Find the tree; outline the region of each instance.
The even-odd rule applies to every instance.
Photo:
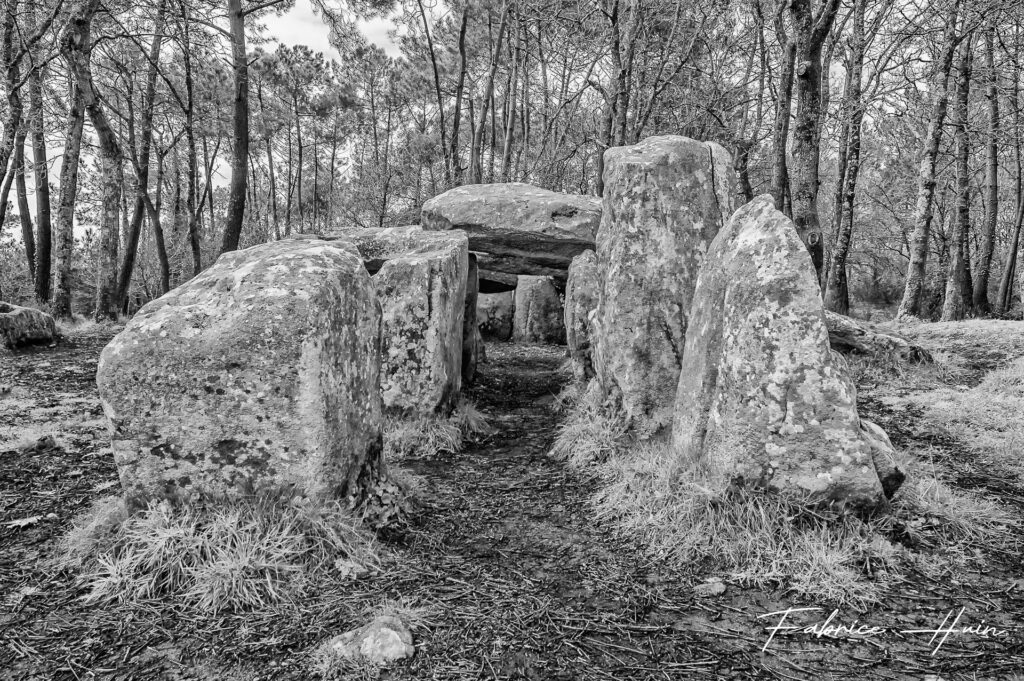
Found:
[[[822,48],[831,30],[839,5],[839,0],[824,0],[817,12],[813,11],[812,0],[789,0],[789,11],[793,26],[796,46],[796,92],[797,108],[793,130],[793,186],[792,190],[793,218],[802,240],[810,252],[815,269],[821,279],[824,260],[824,247],[818,212],[818,201],[821,118]]]
[[[907,269],[904,292],[897,313],[897,317],[915,316],[920,313],[925,269],[927,258],[936,182],[935,171],[945,118],[948,108],[948,84],[955,52],[959,44],[968,34],[959,31],[961,23],[961,0],[951,0],[944,18],[943,40],[933,59],[932,92],[932,110],[927,132],[922,142],[913,235],[910,244],[910,262]]]
[[[969,99],[973,53],[972,41],[968,39],[964,44],[958,72],[955,114],[957,204],[950,250],[949,269],[941,318],[944,322],[964,319],[970,302],[970,296],[964,295],[968,276],[967,268],[970,257],[968,235],[970,219],[970,143],[968,134],[969,118]]]
[[[91,55],[94,44],[92,37],[92,24],[99,7],[99,0],[85,0],[70,18],[64,34],[61,48],[82,97],[83,106],[98,137],[102,180],[102,212],[100,222],[100,258],[98,263],[95,319],[99,321],[117,318],[119,307],[117,303],[117,262],[120,204],[123,181],[123,157],[120,144],[111,126],[93,79],[91,64]]]
[[[995,246],[999,201],[999,153],[998,149],[999,127],[999,107],[998,76],[995,64],[995,31],[996,19],[994,15],[984,35],[985,49],[985,70],[988,81],[986,96],[988,107],[988,124],[987,129],[985,191],[986,196],[984,226],[977,265],[974,269],[973,296],[973,304],[977,314],[989,314],[991,310],[988,293],[991,265]]]

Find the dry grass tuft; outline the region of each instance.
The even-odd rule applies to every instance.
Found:
[[[696,566],[709,571],[725,573],[741,585],[762,588],[784,588],[805,599],[859,607],[878,602],[893,580],[892,562],[899,550],[883,538],[870,536],[863,522],[851,516],[811,509],[800,500],[758,490],[732,490],[722,495],[709,489],[699,470],[679,468],[667,444],[645,444],[630,454],[610,457],[600,470],[607,483],[594,499],[597,516],[614,523],[623,534],[640,537],[653,556],[676,566]]]
[[[377,567],[379,562],[373,539],[360,528],[351,515],[335,502],[316,503],[302,499],[253,499],[176,507],[167,502],[154,503],[138,514],[128,516],[119,500],[104,499],[82,516],[65,539],[58,565],[80,569],[84,586],[88,588],[87,602],[129,602],[168,597],[180,600],[197,612],[205,614],[253,610],[298,599],[321,578],[350,579]]]
[[[900,465],[909,477],[893,499],[891,515],[880,520],[878,529],[887,530],[897,524],[916,543],[935,550],[958,553],[967,548],[996,548],[1002,550],[1016,550],[1020,543],[1018,539],[1019,521],[995,501],[949,487],[940,477],[937,467],[925,455],[901,457]]]
[[[804,600],[859,607],[876,603],[920,561],[903,544],[908,537],[915,549],[957,563],[982,556],[976,549],[1004,550],[1015,545],[1017,522],[996,503],[965,492],[956,492],[943,484],[934,468],[924,458],[905,456],[902,465],[910,478],[894,500],[890,514],[866,520],[848,514],[812,507],[806,500],[757,490],[732,490],[722,493],[711,489],[702,470],[683,466],[667,443],[631,444],[624,436],[623,420],[603,411],[593,400],[582,401],[560,430],[554,453],[572,464],[596,472],[604,484],[593,500],[597,517],[613,524],[622,535],[639,538],[653,557],[676,567],[692,567],[726,574],[741,585],[759,588],[782,588]]]
[[[386,460],[393,461],[405,458],[431,458],[443,452],[455,453],[461,450],[464,442],[492,432],[485,415],[481,412],[469,400],[462,399],[450,417],[427,417],[413,418],[391,417],[385,420],[384,435],[384,452]]]
[[[578,468],[584,469],[596,463],[604,463],[625,447],[628,431],[628,421],[620,411],[603,403],[598,390],[594,389],[580,390],[579,396],[573,396],[575,403],[571,408],[565,421],[559,426],[551,451],[552,456],[566,461]]]
[[[571,413],[584,398],[587,392],[587,383],[577,380],[573,380],[565,384],[565,385],[556,396],[552,407],[555,413],[562,414]]]

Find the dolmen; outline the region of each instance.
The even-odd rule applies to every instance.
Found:
[[[554,277],[560,290],[564,288],[568,268],[573,258],[588,249],[594,249],[597,231],[601,221],[601,201],[597,197],[557,193],[522,183],[472,184],[456,187],[426,201],[421,209],[420,224],[426,230],[444,231],[461,230],[469,236],[469,249],[479,255],[481,293],[496,293],[516,289],[519,275]]]

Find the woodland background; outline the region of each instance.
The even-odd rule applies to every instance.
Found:
[[[449,0],[314,0],[341,57],[337,62],[307,48],[274,45],[270,26],[289,0],[0,0],[0,67],[3,77],[0,208],[0,299],[42,306],[64,319],[76,314],[105,319],[132,311],[210,265],[220,252],[300,232],[416,223],[423,201],[461,183],[520,181],[563,192],[601,194],[602,151],[662,133],[719,141],[734,154],[738,202],[768,191],[793,219],[814,256],[829,308],[863,317],[909,315],[937,319],[1019,314],[1018,256],[1022,218],[1022,67],[1024,6],[1016,0]],[[399,57],[369,43],[358,29],[357,19],[377,15],[393,20]]]

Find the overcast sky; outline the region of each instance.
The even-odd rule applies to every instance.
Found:
[[[329,58],[338,59],[338,53],[330,46],[328,38],[329,31],[319,17],[314,14],[309,0],[297,0],[295,7],[282,17],[272,17],[267,20],[268,33],[280,42],[291,46],[299,44],[307,45],[313,50],[322,52]],[[362,32],[371,42],[383,48],[394,57],[398,53],[393,42],[388,38],[387,32],[394,26],[390,19],[382,18],[366,22],[359,21]]]

